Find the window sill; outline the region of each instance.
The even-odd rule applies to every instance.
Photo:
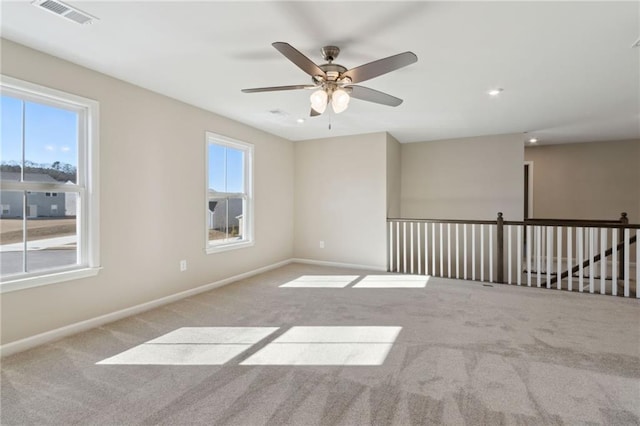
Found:
[[[99,273],[100,267],[86,267],[88,268],[77,269],[27,277],[18,277],[4,281],[0,285],[0,294],[36,287],[84,278],[95,276]]]
[[[214,246],[210,245],[205,248],[205,252],[208,254],[212,254],[222,252],[234,250],[244,248],[250,247],[254,245],[254,241],[243,241],[243,242],[223,244]]]

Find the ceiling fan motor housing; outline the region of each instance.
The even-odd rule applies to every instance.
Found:
[[[288,90],[313,89],[315,91],[312,97],[317,94],[323,104],[320,109],[324,110],[327,100],[332,99],[334,110],[338,113],[344,111],[348,102],[349,96],[362,100],[390,106],[399,106],[403,100],[381,92],[353,84],[371,79],[417,62],[417,56],[412,52],[408,51],[371,62],[354,68],[348,69],[341,65],[332,63],[340,54],[340,49],[335,46],[324,46],[321,51],[326,63],[321,65],[316,64],[288,43],[282,42],[275,42],[271,45],[313,79],[312,84],[242,89],[243,93],[251,93]],[[312,98],[312,109],[311,116],[317,116],[323,112],[314,107]]]
[[[325,72],[327,81],[337,81],[341,74],[347,71],[345,67],[338,64],[328,63],[326,64],[319,65],[320,69]],[[318,81],[314,76],[314,82]]]
[[[329,62],[331,62],[337,58],[340,52],[340,49],[336,46],[324,46],[321,50],[322,55],[325,60]]]

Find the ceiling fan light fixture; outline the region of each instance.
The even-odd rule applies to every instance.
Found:
[[[310,97],[311,104],[311,108],[321,114],[325,111],[327,104],[328,100],[328,96],[325,90],[321,89],[312,93]]]
[[[331,101],[334,112],[338,114],[346,110],[349,104],[350,98],[349,94],[344,90],[338,89],[333,92]]]

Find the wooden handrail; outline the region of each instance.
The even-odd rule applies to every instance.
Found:
[[[609,223],[613,224],[617,224],[622,223],[618,220],[605,220],[591,219],[587,220],[577,219],[565,219],[543,218],[530,218],[524,220],[525,223],[536,222],[550,222],[557,223],[555,222],[572,223],[579,223],[583,222],[590,223],[601,223],[605,224]]]
[[[432,223],[469,224],[477,224],[496,225],[498,221],[482,220],[470,220],[448,219],[428,219],[406,218],[387,218],[387,222],[409,222]]]
[[[570,271],[566,271],[560,274],[560,269],[554,278],[548,277],[548,285],[551,283],[556,283],[574,273],[582,267],[587,267],[613,254],[614,250],[620,253],[619,259],[614,267],[619,269],[617,277],[624,279],[625,269],[625,252],[626,244],[635,244],[640,233],[640,224],[629,224],[627,214],[623,212],[619,220],[607,220],[551,219],[529,219],[522,221],[505,221],[502,213],[498,213],[497,220],[473,220],[451,219],[406,218],[387,218],[387,222],[391,224],[403,222],[405,237],[406,239],[406,223],[417,223],[420,230],[420,223],[424,224],[425,228],[425,239],[426,235],[427,224],[441,224],[456,225],[456,239],[457,235],[458,224],[469,225],[486,225],[495,226],[495,239],[496,257],[491,263],[491,267],[495,266],[497,271],[497,282],[501,283],[505,283],[505,268],[506,264],[505,241],[505,231],[504,226],[524,226],[527,233],[532,228],[538,228],[547,227],[552,234],[555,232],[560,233],[560,228],[598,228],[606,232],[606,229],[619,230],[619,240],[617,246],[610,248],[603,253],[598,254],[594,257],[586,260],[580,265],[574,266]],[[627,241],[623,241],[629,230],[636,230],[635,235]],[[418,254],[420,249],[420,240],[418,236]],[[525,244],[530,247],[527,242],[527,234],[525,234]],[[465,234],[465,248],[466,246],[466,227],[463,231]],[[442,235],[440,238],[440,244],[442,247]],[[489,242],[489,248],[491,254],[491,242]],[[557,231],[549,228],[558,227]],[[393,227],[389,229],[392,234],[394,228]],[[451,272],[451,265],[449,265],[449,275]],[[481,226],[481,237],[484,229]],[[413,225],[412,225],[410,233],[413,233]],[[397,243],[399,248],[400,243],[398,238]],[[405,254],[405,269],[406,267],[406,252]],[[458,262],[457,253],[456,251],[456,262]],[[450,245],[451,235],[448,237]],[[413,248],[413,239],[411,239],[411,244]],[[494,228],[489,229],[490,234]],[[511,235],[511,229],[509,229],[509,235]],[[510,248],[512,240],[509,240]],[[393,257],[389,263],[393,263]],[[442,270],[442,258],[440,264]],[[451,248],[449,245],[449,256]],[[513,254],[509,252],[509,257]],[[490,278],[492,272],[490,268]],[[472,231],[472,239],[474,234],[475,235]],[[612,240],[612,244],[616,243]],[[531,256],[530,252],[527,256]]]
[[[504,225],[519,226],[517,225],[528,226],[555,226],[591,228],[625,229],[640,229],[640,224],[622,224],[618,222],[607,222],[579,221],[579,222],[563,221],[565,220],[557,222],[533,223],[526,221],[504,221]]]

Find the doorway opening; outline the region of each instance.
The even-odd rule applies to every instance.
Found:
[[[533,218],[533,161],[525,161],[524,166],[524,202],[523,219],[525,220]]]

